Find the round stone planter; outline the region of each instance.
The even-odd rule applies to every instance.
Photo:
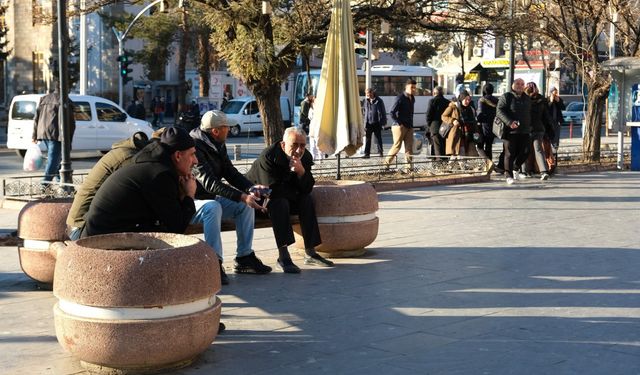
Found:
[[[58,299],[54,309],[56,335],[60,344],[90,370],[106,373],[148,373],[190,365],[197,355],[206,350],[216,337],[221,313],[221,301],[216,295],[220,290],[219,264],[214,252],[202,241],[190,236],[166,233],[121,233],[89,237],[72,242],[59,254],[55,271],[54,294]]]
[[[376,215],[378,208],[378,200],[376,191],[371,184],[360,181],[338,180],[340,181],[323,181],[317,182],[313,189],[312,193],[321,234],[322,244],[316,247],[316,251],[324,256],[333,257],[349,257],[363,255],[366,247],[377,238],[379,221]],[[303,250],[304,244],[299,223],[293,226],[296,239],[295,247]]]
[[[55,242],[67,240],[66,227],[66,219],[73,200],[65,198],[63,199],[52,199],[29,202],[21,210],[18,217],[18,235],[23,241],[23,246],[18,247],[21,268],[26,275],[38,282],[39,286],[45,289],[51,289],[54,277],[54,271],[56,260]]]

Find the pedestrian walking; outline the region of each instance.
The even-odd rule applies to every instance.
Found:
[[[550,118],[554,133],[554,137],[550,140],[553,147],[554,154],[557,154],[557,149],[558,151],[562,122],[563,120],[562,111],[566,109],[563,99],[559,96],[557,87],[552,87],[549,92],[549,97],[547,103],[550,115]]]
[[[445,155],[445,145],[444,138],[439,133],[439,129],[442,123],[442,115],[449,105],[450,101],[444,97],[444,89],[440,86],[436,86],[434,89],[434,96],[430,101],[426,116],[429,131],[429,135],[433,148],[434,155],[436,156],[436,160],[440,160],[439,156]]]
[[[413,121],[416,87],[416,81],[412,79],[407,79],[404,92],[397,96],[393,105],[390,111],[391,117],[394,122],[392,128],[393,144],[388,154],[384,163],[386,169],[389,169],[391,163],[399,152],[402,145],[404,145],[405,155],[405,159],[408,164],[409,171],[413,169],[412,157],[414,134],[413,125]]]
[[[531,124],[531,99],[524,93],[525,81],[519,78],[512,83],[512,91],[504,93],[500,98],[498,103],[496,116],[509,128],[508,133],[503,141],[504,147],[504,167],[506,175],[506,182],[510,185],[519,179],[518,171],[514,170],[514,166],[517,168],[527,159],[530,140]]]
[[[365,92],[366,96],[364,103],[365,133],[365,141],[364,158],[369,158],[371,149],[372,135],[375,135],[377,143],[377,153],[381,158],[383,155],[383,147],[381,133],[382,128],[386,125],[387,121],[385,106],[381,98],[377,96],[373,88],[367,88]]]
[[[524,92],[531,98],[531,129],[532,149],[539,172],[541,176],[541,180],[547,180],[549,177],[549,166],[547,165],[546,156],[543,147],[544,138],[553,139],[553,129],[547,107],[547,101],[539,92],[537,86],[534,82],[527,82]],[[533,170],[532,166],[525,168],[525,173],[530,174]]]
[[[482,135],[482,141],[479,147],[482,148],[486,156],[491,161],[493,153],[492,148],[495,138],[492,127],[493,122],[496,115],[496,109],[498,101],[498,98],[493,95],[494,89],[493,84],[488,83],[483,86],[482,92],[483,96],[479,99],[478,104],[477,120],[479,124]]]
[[[62,135],[60,131],[61,126],[59,116],[60,95],[57,86],[54,91],[42,97],[40,100],[34,119],[32,139],[33,143],[40,141],[44,143],[47,149],[47,160],[44,172],[43,182],[51,182],[54,178],[58,181],[62,150]],[[73,105],[71,101],[67,101],[70,108],[68,122],[69,142],[72,142],[75,129],[75,121],[73,113]]]

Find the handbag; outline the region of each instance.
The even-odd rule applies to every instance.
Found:
[[[503,121],[497,116],[494,119],[492,126],[492,130],[495,136],[501,139],[505,139],[508,133],[508,129],[509,129]]]
[[[446,139],[449,133],[453,127],[453,124],[449,123],[445,123],[443,122],[440,126],[439,131],[438,131],[440,136],[445,139]]]

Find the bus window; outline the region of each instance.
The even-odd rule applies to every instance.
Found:
[[[297,77],[296,84],[294,92],[294,107],[299,107],[301,102],[306,98],[306,94],[309,90],[308,78],[306,72],[302,71],[304,72],[299,73]],[[311,73],[312,86],[314,95],[314,97],[317,93],[319,78],[319,73]]]

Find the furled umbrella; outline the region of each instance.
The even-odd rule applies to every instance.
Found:
[[[334,5],[326,43],[321,73],[310,126],[311,136],[315,138],[319,150],[326,154],[339,155],[343,151],[349,156],[354,154],[358,148],[362,146],[362,140],[364,133],[361,108],[359,97],[358,78],[356,73],[352,16],[349,0],[334,0]]]

